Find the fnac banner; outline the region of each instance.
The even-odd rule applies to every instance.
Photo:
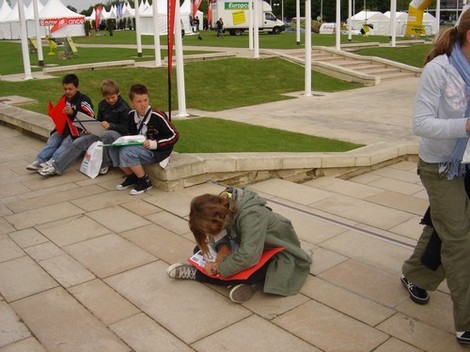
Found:
[[[424,11],[434,0],[414,0],[410,3],[409,7],[407,25],[406,29],[405,36],[410,37],[425,35],[425,29],[423,25],[422,26],[423,20]]]
[[[83,17],[79,17],[57,18],[52,18],[44,19],[40,20],[40,25],[43,26],[54,26],[52,27],[59,26],[54,31],[59,29],[67,25],[75,25],[84,24],[85,20],[85,19],[84,15]],[[52,28],[50,32],[53,32]]]

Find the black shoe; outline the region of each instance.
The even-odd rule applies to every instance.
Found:
[[[147,174],[141,178],[138,178],[137,182],[135,183],[134,188],[130,192],[131,195],[137,195],[147,191],[148,190],[152,188],[152,184],[148,175]]]
[[[416,303],[422,305],[427,304],[429,300],[429,295],[426,290],[422,289],[415,285],[411,282],[403,275],[399,278],[402,284],[408,291],[410,295],[411,300]]]
[[[461,332],[457,332],[456,335],[457,341],[461,344],[470,344],[470,331],[459,331]]]
[[[133,185],[137,183],[138,179],[138,178],[134,173],[130,174],[132,175],[122,176],[126,178],[125,179],[121,184],[116,186],[116,190],[123,190],[128,188],[128,187]]]

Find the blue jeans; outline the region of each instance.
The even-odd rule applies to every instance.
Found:
[[[110,156],[112,160],[114,166],[123,167],[128,167],[155,163],[159,161],[156,155],[150,150],[141,146],[126,146],[124,147],[114,147],[110,148]]]
[[[38,155],[37,154],[36,160],[40,162],[45,162],[51,159],[57,160],[64,151],[72,144],[73,140],[71,136],[68,136],[64,138],[57,132],[53,132],[49,137],[46,144]]]
[[[97,136],[92,134],[84,135],[74,140],[68,149],[57,159],[56,159],[54,164],[57,174],[61,175],[68,167],[74,163],[76,159],[86,152],[89,147],[95,142],[101,140],[105,144],[112,144],[115,140],[121,136],[117,131],[109,130],[104,132],[101,138]],[[110,160],[108,155],[108,151],[110,148],[105,147],[103,150],[103,156],[102,167],[110,165]]]

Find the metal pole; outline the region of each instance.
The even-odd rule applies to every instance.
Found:
[[[34,11],[35,25],[36,37],[38,49],[38,65],[40,66],[44,66],[43,52],[41,36],[40,30],[39,13],[38,5],[37,0],[33,0],[33,7]]]
[[[142,47],[140,29],[140,24],[139,5],[139,0],[136,0],[135,3],[135,14],[136,28],[137,48],[137,55],[138,57],[142,57]]]
[[[306,0],[305,3],[305,96],[312,96],[311,91],[311,85],[312,63],[311,59],[312,55],[311,30],[311,0]]]
[[[321,0],[320,3],[320,17],[322,23],[323,21],[323,0]]]
[[[185,88],[184,67],[183,56],[182,33],[181,23],[180,16],[180,5],[179,0],[176,1],[175,18],[175,54],[176,66],[177,84],[178,106],[179,113],[176,115],[180,117],[186,117],[190,115],[186,111]]]
[[[352,15],[352,0],[348,0],[348,36],[348,40],[349,42],[352,41],[352,19],[351,21]]]
[[[254,50],[253,43],[253,5],[254,1],[253,0],[249,0],[249,50]]]
[[[262,0],[254,0],[254,49],[254,53],[253,57],[255,58],[259,58],[259,20],[260,16],[259,12],[260,8],[262,5]]]
[[[300,0],[296,0],[296,44],[299,45],[300,45]]]
[[[19,20],[20,27],[21,43],[24,71],[24,79],[27,80],[33,79],[31,69],[29,53],[28,46],[26,26],[25,13],[24,5],[23,0],[18,0]]]
[[[157,2],[158,1],[154,0],[152,4],[153,14],[154,39],[155,62],[155,67],[161,67],[162,65],[161,54],[160,37],[159,16]]]
[[[336,50],[341,50],[340,44],[341,38],[341,0],[336,0]]]
[[[281,19],[283,23],[284,21],[284,0],[281,0],[281,14],[282,18]]]
[[[391,36],[392,34],[391,41],[391,45],[392,47],[396,47],[396,5],[396,0],[391,0],[390,16],[391,26]]]

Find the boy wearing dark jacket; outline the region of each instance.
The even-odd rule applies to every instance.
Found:
[[[129,131],[128,116],[130,109],[129,105],[121,98],[118,84],[113,80],[109,79],[103,81],[100,89],[103,97],[98,106],[98,116],[97,120],[101,121],[101,125],[105,130],[101,137],[93,134],[85,134],[74,140],[71,146],[54,161],[45,167],[38,171],[41,176],[61,175],[79,157],[95,142],[101,140],[105,144],[111,144],[122,135],[126,135]],[[110,161],[108,152],[108,148],[105,147],[103,151],[103,159],[99,174],[104,175],[109,171]]]
[[[169,157],[173,149],[173,145],[177,142],[179,135],[177,131],[164,112],[153,109],[149,104],[149,95],[147,87],[141,84],[136,84],[130,87],[129,97],[134,109],[129,114],[129,127],[130,135],[140,135],[146,137],[142,145],[137,145],[118,147],[114,147],[110,149],[110,155],[114,166],[119,166],[124,173],[125,181],[115,187],[118,190],[123,190],[133,186],[129,194],[134,195],[142,193],[152,188],[152,184],[149,177],[145,172],[143,165],[161,162]]]
[[[71,145],[75,138],[80,136],[79,132],[74,127],[72,122],[75,118],[78,112],[82,112],[94,119],[93,105],[91,99],[79,91],[79,78],[74,74],[68,74],[62,78],[62,84],[64,91],[64,97],[66,105],[62,111],[67,115],[67,122],[63,131],[60,135],[55,129],[51,133],[46,144],[31,164],[26,167],[29,171],[37,171],[50,164],[55,160]]]

